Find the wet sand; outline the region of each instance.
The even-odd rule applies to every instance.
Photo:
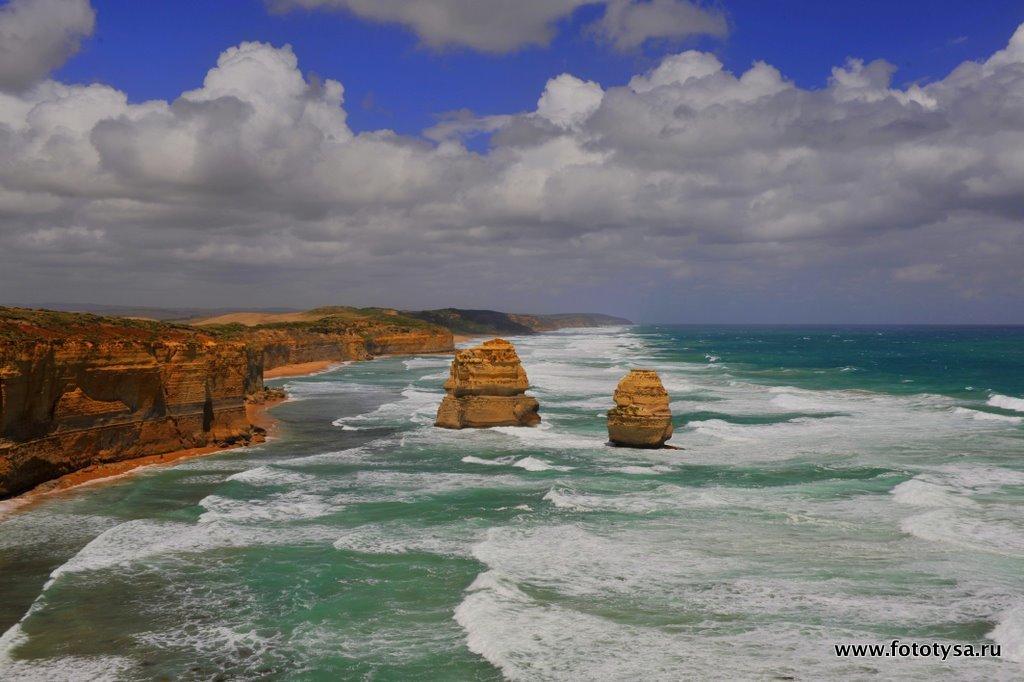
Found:
[[[268,370],[264,370],[264,379],[271,379],[286,378],[304,376],[324,371],[336,366],[340,366],[345,363],[337,361],[317,361],[313,362],[284,365]]]

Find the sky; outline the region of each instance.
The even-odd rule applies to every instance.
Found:
[[[0,3],[0,303],[267,308],[331,305],[489,308],[519,312],[606,312],[645,322],[750,323],[1024,323],[1024,6],[1019,1],[827,3],[799,0],[239,0],[215,3],[192,0],[9,0]]]

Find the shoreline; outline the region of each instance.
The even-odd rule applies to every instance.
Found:
[[[16,496],[0,501],[0,518],[21,511],[54,495],[69,494],[83,487],[111,482],[149,468],[168,466],[239,448],[256,446],[262,443],[223,446],[212,445],[132,458],[119,461],[92,465],[45,482]],[[283,365],[264,372],[264,380],[303,377],[331,371],[349,363],[331,360]],[[276,436],[280,422],[268,413],[271,408],[290,399],[285,398],[257,403],[246,403],[246,416],[251,426],[263,428],[267,441]],[[453,335],[453,345],[485,337],[488,335]],[[378,355],[378,357],[409,355],[409,353]],[[437,353],[450,353],[453,351],[440,351]]]
[[[319,361],[282,365],[263,372],[263,380],[301,377],[328,371],[334,368],[343,366],[348,363],[341,361],[335,361]]]
[[[153,467],[169,466],[231,450],[257,446],[275,437],[278,431],[279,421],[268,412],[272,407],[287,401],[287,397],[281,399],[265,401],[261,403],[245,403],[247,419],[251,426],[262,428],[265,432],[265,440],[259,443],[237,444],[225,446],[211,445],[131,458],[119,461],[92,465],[45,482],[16,496],[0,501],[0,518],[21,511],[54,495],[68,494],[85,487],[114,481]],[[304,376],[298,374],[288,376]]]

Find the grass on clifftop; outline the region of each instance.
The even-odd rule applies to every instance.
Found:
[[[114,340],[153,342],[158,340],[189,341],[217,340],[230,341],[247,341],[251,335],[262,330],[300,331],[312,333],[339,334],[349,330],[361,335],[372,334],[373,328],[384,327],[424,330],[435,328],[431,323],[401,315],[392,310],[377,308],[353,308],[343,307],[319,308],[309,312],[309,320],[278,322],[250,326],[237,322],[196,326],[144,319],[109,317],[88,313],[77,313],[35,309],[0,307],[0,341],[65,340],[81,340],[96,343]]]
[[[397,327],[407,329],[428,330],[437,326],[425,321],[408,317],[390,309],[374,308],[323,307],[314,309],[301,315],[307,319],[267,322],[249,325],[239,322],[220,323],[214,322],[198,322],[197,327],[218,337],[235,339],[263,330],[302,331],[314,333],[343,333],[346,329],[360,333],[375,327]]]
[[[209,336],[203,331],[184,325],[141,319],[106,317],[89,313],[75,313],[35,309],[0,307],[0,339],[15,341],[43,339],[51,340],[62,339],[78,339],[96,343],[111,340],[153,341],[163,337],[169,340],[187,340],[198,339]]]

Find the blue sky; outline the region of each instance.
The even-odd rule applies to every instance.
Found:
[[[832,67],[851,57],[887,60],[897,67],[896,84],[940,79],[965,60],[982,59],[1004,46],[1017,25],[1024,21],[1024,4],[1016,0],[986,0],[982,4],[955,0],[917,1],[863,0],[853,3],[812,0],[727,0],[720,3],[732,26],[727,39],[698,36],[654,43],[623,53],[585,38],[580,33],[600,13],[600,7],[583,7],[559,23],[559,32],[549,47],[527,47],[511,54],[487,55],[466,48],[426,49],[412,32],[398,25],[375,24],[342,11],[270,12],[261,0],[142,2],[127,0],[93,0],[98,26],[79,54],[55,74],[61,80],[80,83],[103,82],[125,91],[133,101],[174,98],[183,91],[199,87],[206,71],[225,47],[252,40],[292,45],[304,70],[345,83],[350,124],[358,131],[386,128],[413,135],[433,125],[438,115],[465,107],[483,115],[532,110],[547,79],[566,71],[606,86],[625,84],[633,74],[655,66],[661,57],[687,47],[712,51],[732,72],[743,72],[756,60],[767,61],[803,88],[824,88]]]
[[[6,0],[0,11],[0,303],[29,305],[49,302],[259,308],[352,304],[409,308],[466,307],[528,312],[598,311],[654,322],[919,322],[1024,323],[1024,20],[1020,0],[832,3],[790,0],[237,0]]]

